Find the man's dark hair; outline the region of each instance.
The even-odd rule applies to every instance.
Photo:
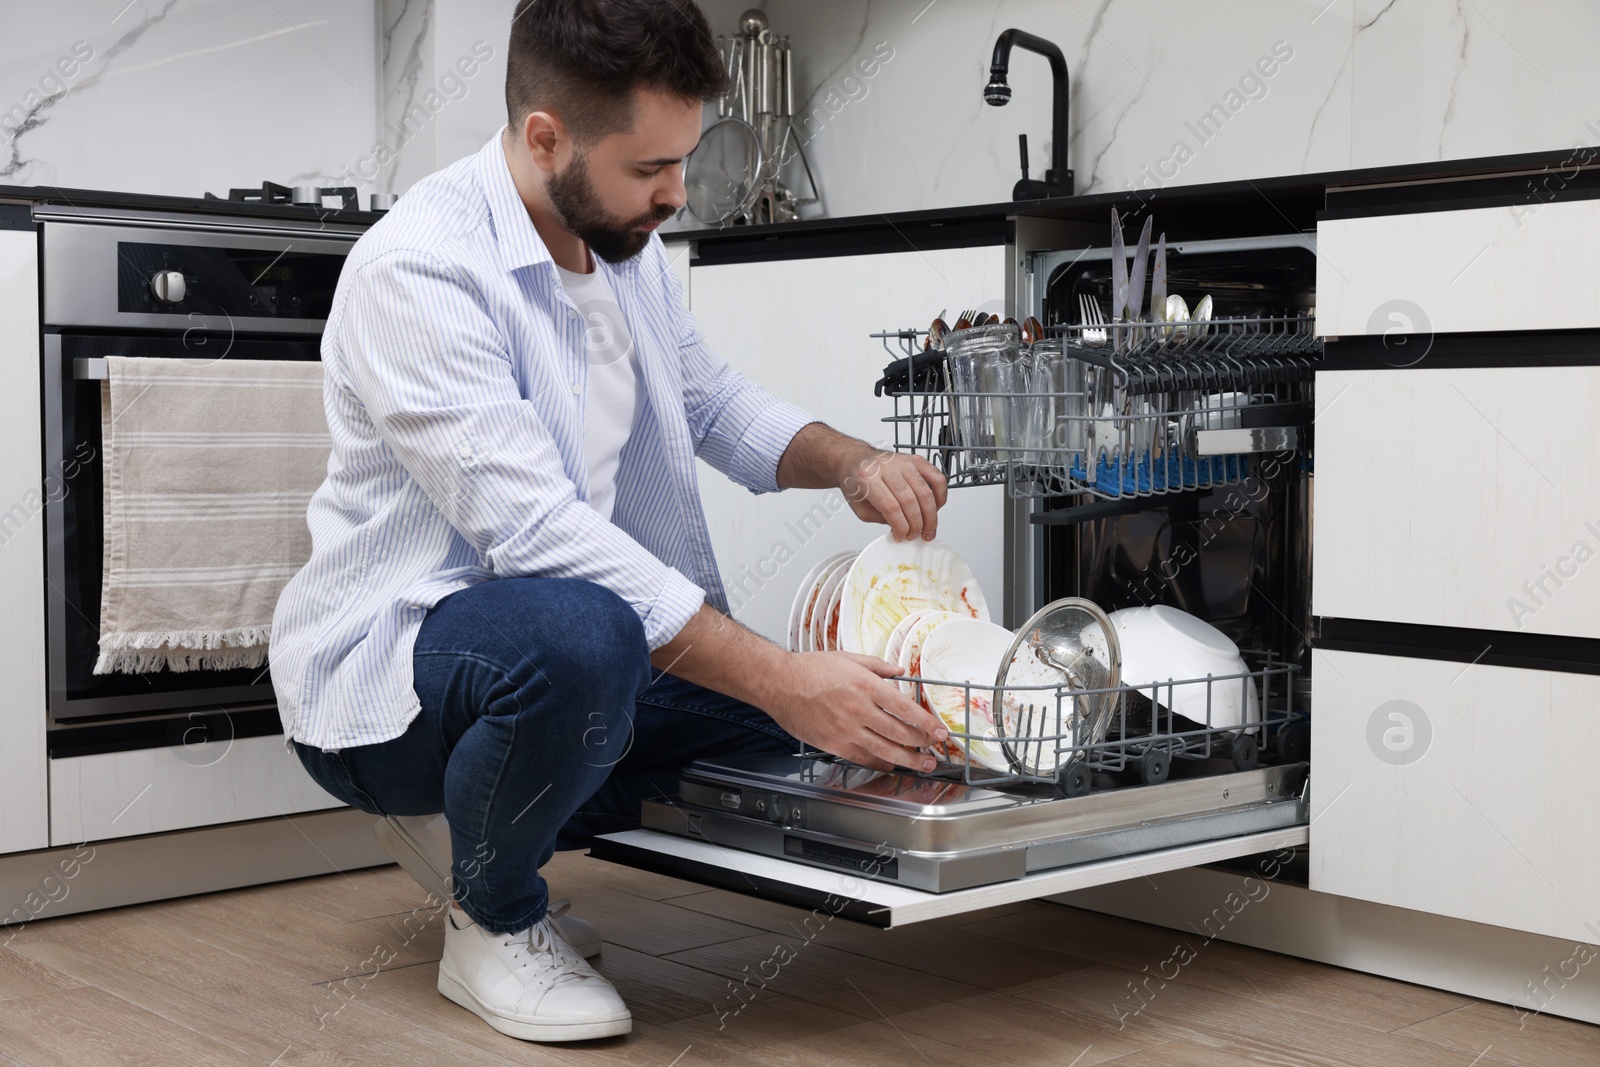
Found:
[[[559,116],[576,142],[586,145],[632,125],[632,92],[639,87],[672,94],[687,100],[711,100],[727,91],[728,77],[705,15],[693,0],[519,0],[512,22],[508,49],[506,99],[510,124],[517,130],[532,111],[549,111]]]

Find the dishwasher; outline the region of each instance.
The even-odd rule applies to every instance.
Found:
[[[888,927],[1165,871],[1305,846],[1307,840],[1310,715],[1310,559],[1313,381],[1324,347],[1315,330],[1315,237],[1292,234],[1162,242],[1166,286],[1173,294],[1208,295],[1208,318],[1102,326],[1088,308],[1110,306],[1116,271],[1110,246],[1023,250],[1026,283],[1014,288],[1014,309],[1038,328],[1023,387],[956,389],[950,363],[926,329],[887,329],[872,335],[893,357],[882,384],[896,451],[924,456],[947,475],[954,499],[966,486],[1005,485],[1007,625],[1025,633],[1050,605],[1087,602],[1106,610],[1166,604],[1210,623],[1238,645],[1247,669],[1228,677],[1172,678],[1145,685],[962,686],[961,706],[1008,701],[1043,724],[1008,746],[1008,772],[952,761],[929,773],[877,772],[825,754],[698,761],[681,771],[678,796],[644,803],[641,829],[601,837],[592,856]],[[1238,722],[1214,725],[1210,710],[1227,687],[1244,687],[1260,710]],[[1191,720],[1174,711],[1178,685],[1203,690],[1206,714]],[[986,433],[1007,412],[1032,426],[1028,436]],[[907,676],[917,695],[947,682]],[[1017,757],[1026,746],[1048,748],[1048,758]]]

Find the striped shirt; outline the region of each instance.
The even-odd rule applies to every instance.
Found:
[[[590,507],[582,403],[588,375],[582,316],[566,293],[511,178],[498,134],[480,152],[420,181],[354,247],[344,267],[323,336],[324,402],[332,443],[326,478],[309,502],[312,555],[281,593],[273,619],[270,667],[286,737],[329,750],[381,742],[400,736],[421,708],[412,683],[412,651],[426,611],[452,592],[498,577],[562,576],[595,582],[617,593],[638,612],[651,650],[669,641],[705,602],[727,610],[696,483],[696,455],[755,493],[776,491],[776,466],[790,440],[812,417],[762,391],[729,368],[698,334],[658,237],[638,257],[617,266],[599,262],[626,318],[644,375],[645,400],[620,459],[611,522]]]

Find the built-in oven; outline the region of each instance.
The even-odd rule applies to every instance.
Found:
[[[53,757],[271,734],[281,729],[267,667],[94,674],[98,654],[103,562],[101,391],[107,357],[197,360],[319,360],[320,337],[346,255],[364,227],[88,211],[42,212],[43,389],[48,747]]]

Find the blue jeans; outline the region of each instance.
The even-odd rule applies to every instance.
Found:
[[[651,669],[641,621],[627,603],[599,585],[570,579],[508,578],[482,583],[449,595],[427,614],[414,647],[414,687],[423,708],[402,736],[385,742],[330,752],[294,742],[309,774],[335,797],[371,814],[406,816],[445,812],[452,836],[454,896],[471,918],[493,933],[519,931],[544,917],[548,888],[538,872],[556,849],[585,848],[594,836],[638,826],[641,799],[676,795],[679,768],[701,756],[798,751],[800,745],[768,716],[747,704]]]

